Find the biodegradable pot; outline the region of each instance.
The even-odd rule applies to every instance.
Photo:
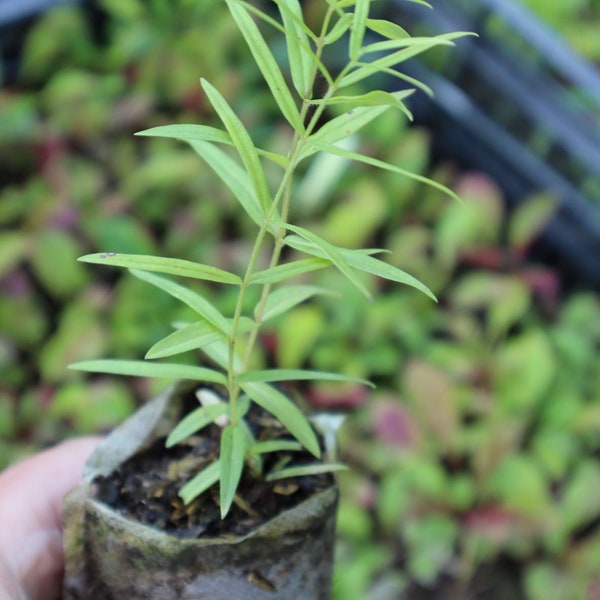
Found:
[[[324,600],[330,597],[338,490],[334,483],[292,508],[285,510],[247,534],[237,537],[181,539],[163,531],[133,520],[94,498],[94,478],[109,476],[120,465],[150,443],[165,434],[179,414],[177,389],[172,388],[143,407],[107,437],[87,461],[82,482],[66,496],[64,503],[64,544],[66,565],[63,600],[177,600],[193,599],[296,600]]]

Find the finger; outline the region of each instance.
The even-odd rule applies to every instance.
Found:
[[[28,599],[37,600],[53,598],[59,596],[64,562],[63,558],[61,506],[64,495],[80,481],[86,459],[102,438],[95,437],[72,440],[40,453],[17,464],[0,474],[0,547],[5,554],[5,561],[23,587]]]

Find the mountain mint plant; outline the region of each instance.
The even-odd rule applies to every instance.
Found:
[[[224,0],[247,45],[276,105],[290,129],[288,152],[277,153],[257,147],[239,116],[216,88],[203,78],[201,85],[223,128],[200,125],[169,125],[152,128],[137,135],[173,138],[187,142],[224,183],[256,227],[252,248],[243,273],[232,273],[213,266],[178,259],[107,252],[80,257],[80,261],[127,268],[135,276],[159,288],[195,310],[197,321],[181,325],[151,348],[143,360],[94,360],[72,364],[73,369],[114,374],[194,380],[224,391],[221,398],[207,391],[211,398],[181,420],[167,438],[167,447],[178,443],[213,422],[221,426],[220,457],[189,480],[179,492],[186,504],[219,482],[221,515],[227,516],[245,468],[257,477],[276,478],[319,473],[344,468],[338,464],[319,462],[303,467],[285,467],[263,474],[261,454],[304,448],[318,459],[322,456],[318,439],[307,417],[276,383],[293,380],[357,381],[342,374],[294,369],[251,370],[252,358],[263,323],[328,290],[294,282],[296,277],[315,270],[332,267],[340,271],[368,300],[372,299],[360,272],[412,286],[434,298],[430,290],[414,277],[376,257],[383,250],[338,248],[313,232],[289,221],[300,168],[320,153],[327,153],[428,183],[453,196],[445,187],[385,162],[351,150],[343,142],[388,110],[399,110],[411,118],[404,101],[411,91],[388,92],[382,89],[355,91],[378,75],[394,78],[430,94],[428,87],[395,69],[398,64],[434,46],[449,45],[460,33],[414,38],[396,23],[370,17],[370,0],[326,0],[323,4],[323,16],[319,31],[314,31],[305,23],[299,0],[273,0],[281,20],[243,0]],[[157,273],[212,282],[237,288],[237,300],[233,314],[226,315],[199,293]],[[257,441],[244,418],[253,402],[277,417],[294,439]],[[285,74],[266,41],[259,23],[284,36],[288,59]],[[156,360],[199,349],[214,366],[206,367]],[[328,69],[323,52],[334,44],[348,54],[344,65]],[[280,170],[276,186],[267,179],[263,165],[269,160]],[[259,299],[251,312],[246,315],[247,295],[251,288],[260,288]],[[258,259],[266,253],[271,257],[266,269]],[[346,111],[332,116],[330,107],[339,105]],[[286,259],[288,248],[301,258]]]

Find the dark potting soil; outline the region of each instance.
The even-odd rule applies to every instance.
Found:
[[[198,434],[171,448],[165,448],[165,438],[159,439],[124,463],[108,478],[100,477],[94,481],[94,493],[97,499],[110,506],[123,515],[181,538],[200,538],[243,535],[287,509],[297,505],[333,483],[332,474],[297,477],[268,482],[244,475],[230,511],[224,520],[220,516],[218,483],[186,506],[178,495],[178,491],[188,480],[218,457],[221,428],[213,423]],[[253,405],[246,418],[257,440],[290,437],[280,422],[261,408]],[[262,455],[265,473],[280,461],[288,461],[286,467],[314,462],[314,457],[306,452],[286,452]],[[186,399],[187,411],[197,407],[198,403],[192,393],[192,399]]]

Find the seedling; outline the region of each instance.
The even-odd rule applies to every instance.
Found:
[[[206,125],[167,125],[144,131],[137,135],[173,138],[187,142],[220,178],[255,225],[255,236],[244,272],[234,273],[212,266],[179,259],[108,252],[81,257],[81,261],[126,268],[137,277],[157,287],[191,307],[198,314],[196,322],[181,324],[175,331],[155,344],[142,361],[98,360],[75,363],[74,369],[114,374],[196,380],[223,390],[222,397],[201,393],[201,405],[182,420],[167,437],[167,446],[175,445],[213,422],[221,426],[220,457],[186,483],[179,493],[187,504],[218,482],[222,517],[227,516],[245,468],[256,476],[271,479],[343,469],[341,464],[320,462],[263,473],[261,455],[303,448],[320,460],[320,443],[308,418],[278,387],[279,382],[308,380],[368,382],[337,373],[281,368],[253,370],[250,365],[264,323],[331,289],[296,283],[294,278],[316,270],[335,267],[369,300],[373,299],[361,273],[412,286],[434,299],[432,292],[416,278],[378,258],[383,249],[343,249],[290,220],[300,167],[324,152],[427,183],[454,197],[445,186],[349,148],[342,143],[388,110],[401,110],[408,118],[412,117],[404,101],[413,90],[391,91],[361,88],[376,75],[385,75],[430,94],[428,87],[397,70],[398,64],[433,47],[451,44],[461,33],[415,38],[395,23],[370,17],[370,0],[326,0],[320,29],[314,32],[305,22],[299,0],[275,0],[281,20],[243,0],[225,0],[279,111],[290,128],[289,147],[284,154],[257,147],[238,114],[215,87],[203,78],[201,87],[222,123],[222,129]],[[226,315],[201,294],[157,273],[213,282],[237,288],[237,299],[233,314]],[[294,439],[257,441],[244,418],[253,402],[277,417]],[[269,27],[286,39],[288,76],[284,75],[258,24]],[[199,349],[213,366],[196,366],[156,360]],[[324,50],[334,44],[346,46],[347,62],[331,71],[324,61]],[[264,161],[273,162],[279,170],[278,184],[274,185],[265,176]],[[251,312],[245,311],[249,289],[259,287],[259,299]],[[259,257],[270,254],[268,267],[261,266]],[[341,105],[346,111],[332,116],[330,110]]]

